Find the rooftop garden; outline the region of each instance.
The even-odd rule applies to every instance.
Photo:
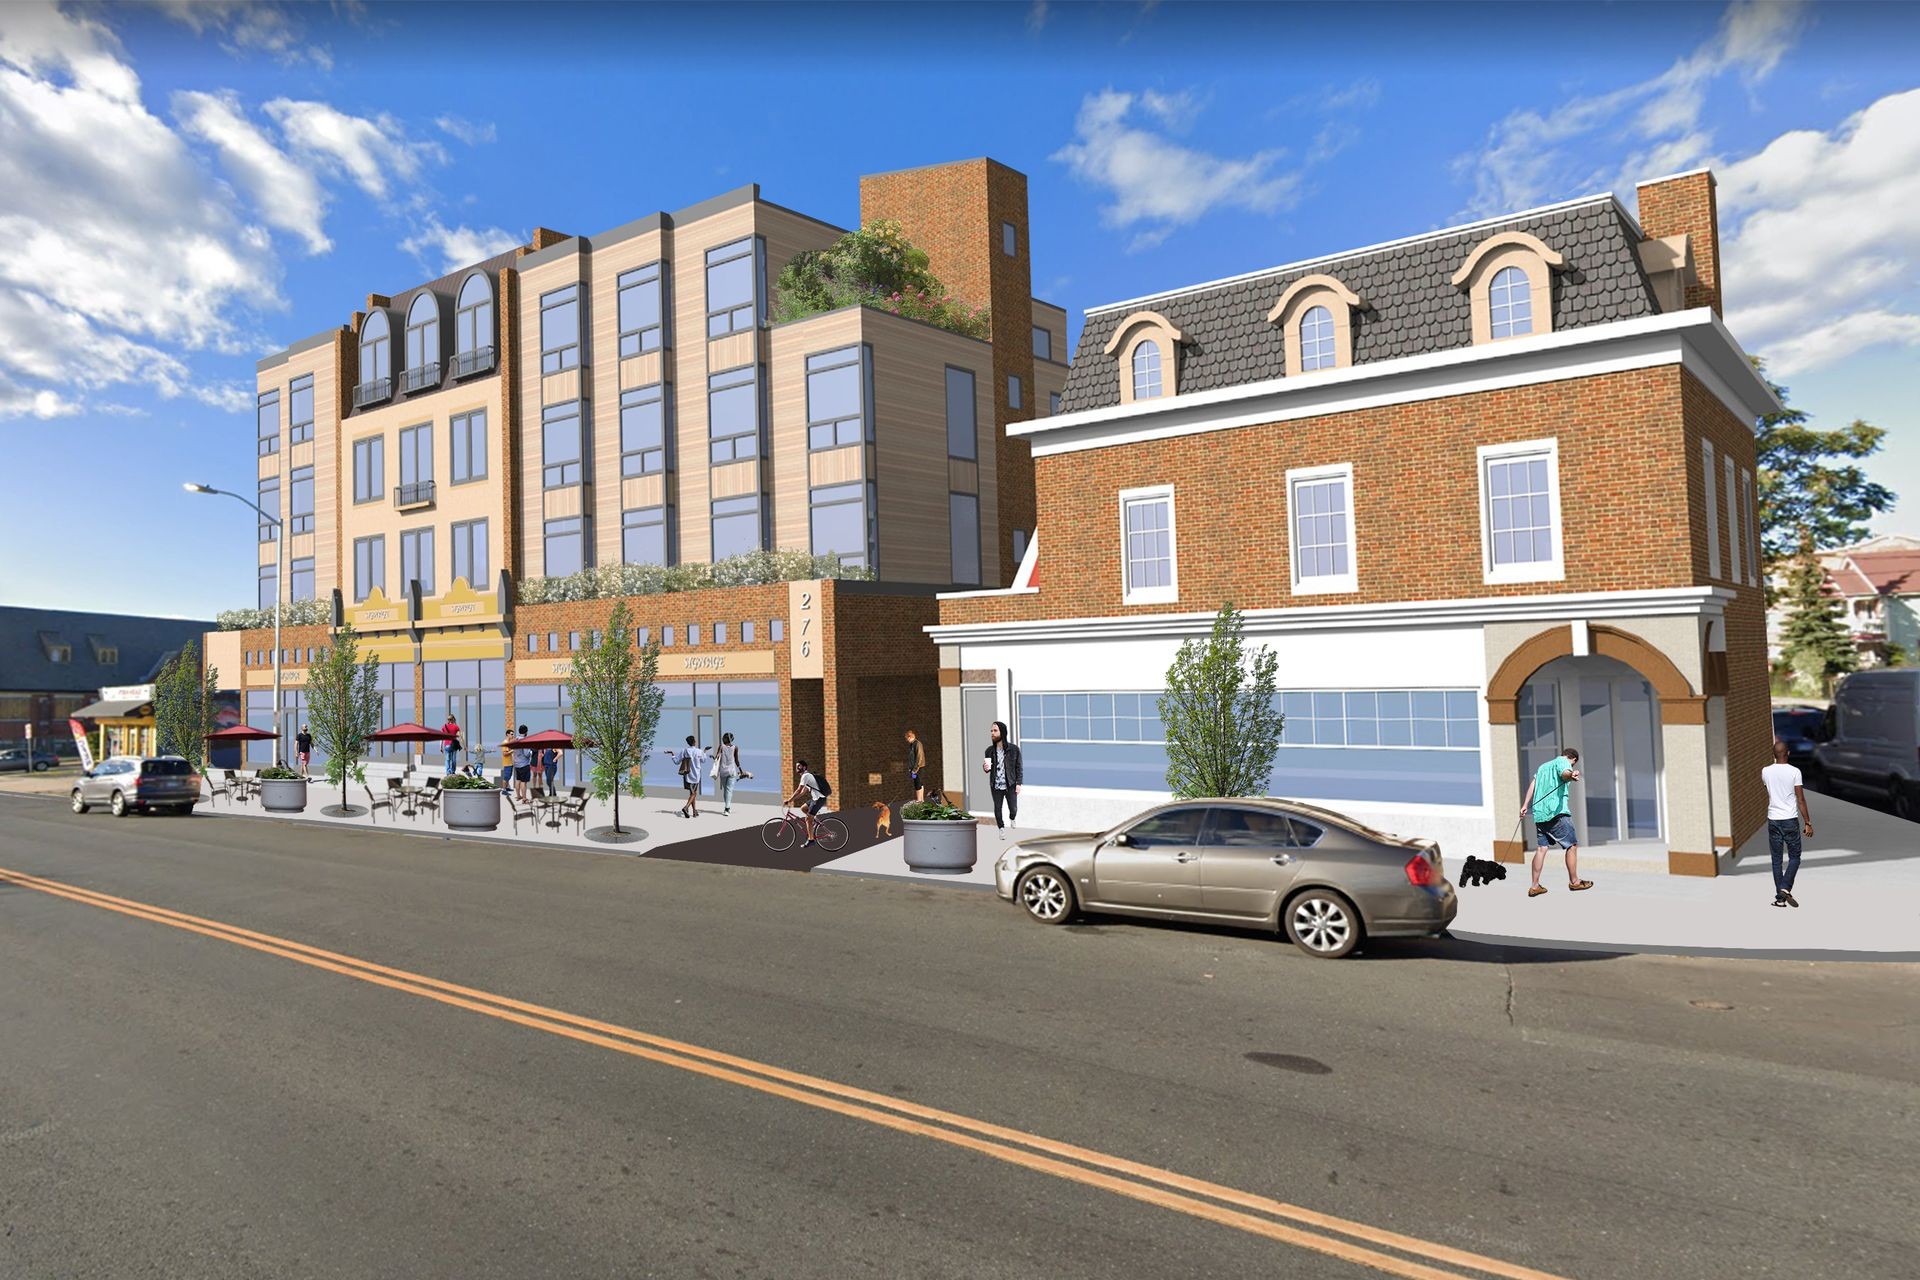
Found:
[[[310,600],[286,602],[281,605],[280,623],[284,627],[322,624],[330,625],[332,621],[330,600]],[[246,608],[223,611],[216,615],[217,626],[222,631],[270,628],[274,626],[274,609]]]
[[[780,583],[818,578],[872,580],[872,570],[842,564],[837,555],[818,556],[801,551],[757,551],[729,557],[710,564],[694,563],[669,566],[625,564],[600,566],[562,577],[532,578],[519,583],[518,602],[527,605],[692,591],[713,588]]]
[[[850,306],[865,306],[928,323],[971,338],[986,340],[990,329],[990,312],[954,297],[929,269],[929,257],[907,239],[898,221],[877,220],[844,235],[826,250],[801,250],[790,259],[774,283],[772,314],[775,323],[792,321]]]

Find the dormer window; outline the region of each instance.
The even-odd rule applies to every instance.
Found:
[[[1267,320],[1282,327],[1285,352],[1285,371],[1288,376],[1346,367],[1353,363],[1352,313],[1363,305],[1361,299],[1335,277],[1320,273],[1305,276],[1289,286],[1268,314]]]
[[[457,300],[455,323],[456,344],[453,371],[456,378],[492,369],[495,364],[493,338],[494,324],[492,287],[486,275],[476,271],[462,284]]]
[[[1185,337],[1165,316],[1153,311],[1141,311],[1128,316],[1117,328],[1105,348],[1105,354],[1114,358],[1118,367],[1122,404],[1178,395],[1178,346]]]
[[[1473,338],[1476,344],[1551,332],[1552,326],[1552,271],[1566,266],[1563,256],[1535,237],[1522,231],[1499,232],[1478,245],[1451,278],[1452,284],[1468,293],[1471,305]]]
[[[359,382],[355,391],[356,407],[386,400],[391,392],[391,328],[385,310],[376,310],[363,322],[359,352]]]
[[[440,346],[439,329],[440,317],[437,299],[430,293],[422,293],[415,298],[408,311],[405,339],[405,362],[403,380],[406,390],[410,392],[437,385],[440,380]]]

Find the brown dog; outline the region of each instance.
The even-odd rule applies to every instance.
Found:
[[[891,815],[890,806],[885,802],[876,802],[871,806],[876,812],[876,836],[884,835],[890,838],[891,834]]]

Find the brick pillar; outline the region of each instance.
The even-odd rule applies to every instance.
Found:
[[[975,306],[989,306],[992,318],[993,386],[989,389],[996,428],[997,554],[982,565],[985,586],[1009,584],[1017,566],[1011,555],[1012,530],[1035,530],[1035,491],[1030,445],[1006,438],[1006,424],[1036,417],[1032,339],[1031,263],[1025,174],[985,158],[865,177],[861,181],[861,223],[882,219],[898,220],[908,238],[929,255],[930,269],[955,296]],[[1019,377],[1023,391],[1023,406],[1015,411],[1008,403],[1008,378]],[[1004,253],[1002,226],[1009,223],[1015,228],[1015,254]]]
[[[1643,234],[1652,239],[1684,234],[1688,236],[1697,280],[1686,287],[1685,307],[1710,306],[1718,316],[1722,309],[1715,177],[1710,171],[1703,170],[1638,185],[1637,190],[1639,220]]]

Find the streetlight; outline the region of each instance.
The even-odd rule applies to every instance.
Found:
[[[281,593],[285,586],[285,543],[284,528],[281,519],[267,513],[254,502],[237,493],[221,490],[206,484],[187,482],[182,485],[187,492],[228,496],[251,508],[273,526],[277,550],[276,591],[274,606],[273,691],[273,713],[275,736],[275,764],[281,761],[282,714],[281,659]]]

